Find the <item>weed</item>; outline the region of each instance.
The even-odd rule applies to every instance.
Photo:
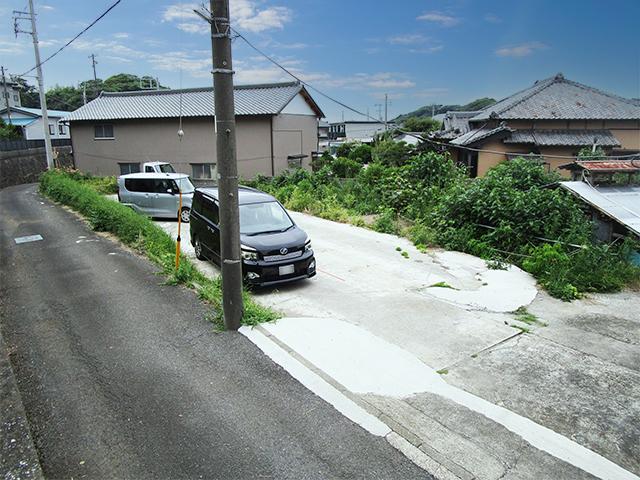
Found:
[[[409,253],[406,251],[402,251],[401,254],[401,256],[405,258],[405,259],[409,259]]]
[[[523,333],[530,333],[530,329],[528,327],[524,327],[516,324],[510,324],[509,326],[516,329],[521,331]]]
[[[395,248],[395,249],[397,252],[401,252],[402,250],[402,248],[398,246],[398,247]]]
[[[87,218],[89,223],[94,230],[112,233],[126,245],[145,255],[160,267],[162,272],[166,277],[166,284],[175,285],[183,285],[189,288],[196,288],[199,298],[213,306],[214,311],[211,315],[216,325],[222,326],[221,283],[219,279],[211,279],[202,274],[189,259],[181,254],[179,268],[175,269],[175,257],[176,245],[172,238],[149,219],[118,203],[104,198],[93,185],[89,185],[85,177],[78,173],[53,170],[41,175],[40,191],[50,198],[70,207]],[[254,302],[247,292],[243,292],[245,309],[242,321],[243,325],[255,325],[262,322],[275,321],[278,317],[277,313]],[[92,178],[93,184],[101,184]]]
[[[458,290],[447,283],[443,281],[440,281],[429,286],[429,288],[435,287],[440,288],[446,288],[455,290]]]
[[[530,313],[523,305],[513,312],[517,320],[523,323],[530,325],[534,325],[547,326],[547,323],[541,321],[535,314]]]
[[[449,373],[448,369],[444,368],[446,369],[441,369],[436,371],[436,373],[440,374],[441,375],[445,375]]]

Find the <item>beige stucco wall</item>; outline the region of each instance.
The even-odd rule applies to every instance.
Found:
[[[184,118],[183,123],[184,138],[180,141],[177,134],[178,120],[155,119],[102,122],[114,124],[114,139],[94,139],[94,122],[72,122],[71,129],[75,161],[78,169],[97,175],[120,175],[118,162],[141,163],[152,161],[168,161],[180,172],[192,174],[192,163],[216,163],[216,144],[213,119],[203,118]],[[309,115],[278,115],[273,118],[273,140],[271,134],[272,116],[240,116],[236,118],[236,131],[238,170],[239,176],[248,180],[260,173],[269,177],[272,173],[272,140],[273,142],[275,174],[287,168],[287,155],[302,153],[310,155],[303,164],[309,167],[311,151],[317,149],[317,118]]]
[[[302,160],[302,166],[310,170],[311,160],[311,153],[318,150],[318,121],[316,117],[308,115],[302,115],[282,114],[273,117],[273,138],[275,173],[276,175],[288,168],[287,155],[303,154],[308,156]]]

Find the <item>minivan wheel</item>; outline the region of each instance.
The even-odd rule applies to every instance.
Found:
[[[181,220],[181,221],[185,223],[189,223],[190,219],[190,209],[185,207],[185,208],[182,209],[180,214]]]
[[[203,254],[202,247],[202,245],[198,237],[197,239],[197,236],[194,240],[194,248],[195,254],[197,259],[201,260],[205,260],[206,259]]]

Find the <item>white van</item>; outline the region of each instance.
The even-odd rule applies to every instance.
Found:
[[[142,172],[147,173],[176,173],[174,167],[170,163],[166,162],[161,162],[155,161],[157,162],[149,162],[143,163]]]
[[[169,173],[136,173],[119,176],[118,181],[118,198],[121,203],[130,207],[139,213],[152,217],[165,218],[177,218],[179,214],[183,222],[189,222],[193,194],[195,189],[187,174]],[[179,195],[182,191],[182,208],[179,212]]]

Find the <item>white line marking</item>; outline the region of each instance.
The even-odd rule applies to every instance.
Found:
[[[14,239],[16,244],[19,244],[33,242],[43,240],[42,236],[38,234],[34,235],[20,237],[17,237]]]
[[[257,330],[244,326],[238,330],[244,335],[276,363],[283,367],[288,373],[321,398],[329,403],[341,413],[374,435],[383,437],[392,432],[387,425],[355,403],[302,364],[296,360],[280,347]]]

